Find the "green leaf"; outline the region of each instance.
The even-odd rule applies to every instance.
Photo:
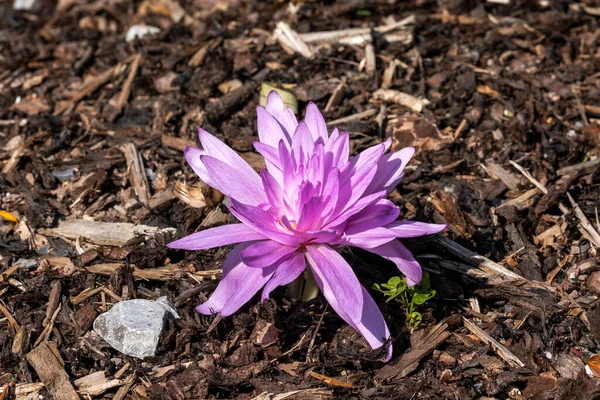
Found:
[[[415,293],[412,298],[412,302],[417,305],[419,305],[423,304],[435,296],[436,292],[435,290],[430,290],[429,292],[425,293]]]
[[[392,286],[397,287],[402,283],[402,278],[398,276],[393,276],[395,277],[390,278],[387,283],[390,285],[394,285]]]
[[[392,300],[396,298],[401,294],[397,292],[389,296],[386,300],[386,302],[390,302]]]
[[[376,283],[372,285],[372,289],[376,290],[377,291],[382,292],[381,288],[379,284]]]
[[[409,327],[409,328],[414,329],[418,327],[422,321],[422,314],[418,312],[415,311],[410,315],[408,323]]]

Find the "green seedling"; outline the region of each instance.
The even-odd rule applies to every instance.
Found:
[[[386,303],[395,299],[399,300],[403,307],[406,317],[407,325],[411,332],[419,326],[422,320],[422,314],[415,310],[416,306],[421,305],[435,296],[436,291],[430,287],[430,281],[428,272],[423,272],[423,276],[420,284],[409,287],[406,282],[405,277],[400,277],[396,276],[389,279],[387,283],[377,284],[372,285],[374,289],[382,293],[386,298]]]

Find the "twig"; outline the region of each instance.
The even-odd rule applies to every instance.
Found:
[[[135,381],[135,374],[131,374],[126,378],[124,380],[124,385],[120,387],[115,396],[112,400],[124,400],[127,394],[132,387]]]
[[[367,44],[365,48],[365,55],[366,63],[365,70],[367,74],[371,76],[375,73],[376,67],[376,57],[374,47],[372,44]]]
[[[350,29],[306,33],[299,35],[302,40],[307,43],[323,42],[327,43],[342,42],[342,39],[364,35],[370,35],[371,31],[371,28],[356,28]],[[380,26],[373,28],[376,31],[382,34],[388,33],[415,23],[415,15],[411,15],[393,24]]]
[[[60,294],[62,289],[62,285],[60,280],[54,280],[51,284],[51,290],[46,310],[46,315],[44,320],[42,324],[44,327],[48,325],[55,311],[59,305],[60,298]]]
[[[105,117],[108,122],[113,122],[122,111],[126,104],[131,92],[131,88],[139,66],[142,60],[142,54],[137,54],[134,58],[129,68],[129,73],[124,83],[121,91],[117,97],[110,100],[104,111]]]
[[[19,135],[15,137],[15,145],[16,149],[12,153],[9,159],[4,165],[2,169],[2,174],[8,174],[19,162],[19,161],[25,152],[24,141],[23,137]]]
[[[571,195],[567,191],[567,196],[575,212],[575,214],[579,220],[582,226],[589,235],[593,242],[597,247],[600,247],[600,235],[583,212],[578,204],[574,200]]]
[[[130,183],[141,203],[147,206],[150,196],[149,186],[142,158],[137,149],[133,143],[126,143],[119,149],[124,153],[128,170]]]
[[[439,245],[464,261],[472,265],[489,274],[498,275],[515,279],[526,279],[521,276],[511,271],[499,264],[485,257],[465,248],[457,243],[441,235],[434,235],[433,240]]]
[[[138,236],[145,236],[154,237],[160,230],[156,227],[141,225],[136,225],[128,223],[116,223],[92,221],[80,219],[78,220],[69,220],[60,222],[58,228],[46,229],[41,229],[39,233],[50,236],[57,236],[69,239],[76,240],[79,236],[93,244],[113,246],[124,246],[130,240]]]
[[[234,113],[237,109],[239,107],[246,104],[256,92],[256,88],[265,80],[271,71],[267,66],[253,76],[252,79],[247,82],[241,87],[233,91],[229,92],[216,101],[208,103],[205,108],[206,117],[208,121],[214,124],[222,119],[227,117]]]
[[[302,55],[302,56],[310,59],[314,56],[314,52],[310,46],[304,41],[300,35],[290,27],[287,23],[281,21],[277,23],[274,33],[275,38],[283,45]]]
[[[71,298],[71,303],[74,305],[81,303],[90,297],[91,297],[103,291],[104,290],[104,286],[100,286],[100,287],[92,289],[86,289],[78,295],[74,297]]]
[[[568,191],[567,196],[573,208],[578,219],[579,219],[582,233],[593,243],[598,247],[600,247],[600,235],[593,226],[589,220],[585,215],[579,206],[572,197]],[[525,170],[515,162],[511,161],[509,162],[517,169],[541,191],[545,194],[549,192],[548,191],[545,186],[535,179]],[[559,202],[559,207],[563,214],[568,214],[569,212],[568,208]]]
[[[397,67],[399,64],[397,59],[393,59],[385,70],[383,74],[381,88],[386,89],[387,89],[391,86]]]
[[[495,209],[497,210],[502,209],[508,207],[513,207],[513,206],[519,210],[523,210],[528,208],[532,206],[534,201],[535,196],[539,194],[540,190],[536,187],[525,192],[516,198],[508,200],[504,202]]]
[[[481,340],[486,343],[490,344],[496,351],[500,357],[506,361],[510,366],[515,367],[523,367],[526,365],[524,363],[504,346],[494,339],[475,324],[469,321],[463,317],[463,322],[466,328],[470,331]]]
[[[569,173],[574,172],[588,173],[593,171],[596,167],[600,166],[600,158],[593,160],[573,165],[561,168],[557,170],[557,174],[560,176],[571,174]]]
[[[319,329],[321,325],[328,308],[328,304],[326,304],[324,311],[323,311],[315,329],[315,331],[312,336],[310,340],[308,350],[307,348],[306,362],[311,362],[310,359],[310,354],[315,341]]]
[[[93,93],[112,79],[118,75],[121,74],[124,69],[124,64],[130,61],[130,57],[122,63],[120,63],[106,70],[83,84],[78,93],[69,100],[63,103],[56,108],[53,115],[60,115],[84,98]]]
[[[378,113],[378,109],[371,109],[358,113],[352,115],[327,122],[327,126],[329,126],[329,127],[338,125],[343,124],[357,120],[358,120],[372,116]]]
[[[454,140],[455,140],[459,137],[463,130],[466,125],[467,121],[465,118],[463,118],[460,123],[459,125],[452,135],[453,139]]]
[[[585,109],[582,104],[579,95],[579,90],[574,84],[571,88],[576,101],[576,105],[581,117],[583,121],[586,126],[589,126],[589,122],[586,115]]]
[[[5,315],[6,319],[7,319],[8,325],[14,335],[20,328],[20,326],[13,316],[11,314],[7,308],[1,303],[0,304],[0,312]]]
[[[329,377],[321,374],[319,374],[313,371],[311,371],[310,376],[321,381],[322,381],[331,386],[341,387],[348,388],[352,388],[354,387],[351,383],[342,381],[338,379]]]
[[[332,109],[340,104],[343,98],[346,86],[346,83],[344,78],[338,85],[329,99],[327,103],[324,111],[329,113]]]
[[[508,160],[518,171],[522,173],[524,177],[530,181],[535,186],[544,194],[545,194],[549,193],[545,186],[534,178],[531,174],[518,164],[512,160]]]
[[[61,308],[61,305],[59,304],[58,308],[55,310],[50,319],[48,324],[45,327],[34,344],[33,348],[34,347],[37,347],[42,341],[47,342],[49,342],[48,341],[53,329],[55,320]]]
[[[387,89],[379,89],[373,93],[373,98],[384,101],[391,102],[408,108],[417,113],[419,113],[424,109],[422,108],[430,103],[427,99],[420,99],[412,95],[395,90]]]

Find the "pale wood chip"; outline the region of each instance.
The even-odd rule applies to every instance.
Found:
[[[48,391],[52,396],[54,400],[79,400],[80,398],[69,380],[69,377],[65,371],[63,365],[49,344],[44,342],[27,354],[26,359],[33,367]]]
[[[481,340],[486,343],[490,344],[495,350],[499,356],[503,359],[512,367],[523,367],[526,365],[524,363],[504,346],[494,339],[475,324],[469,321],[463,317],[463,322],[466,328],[470,331]]]

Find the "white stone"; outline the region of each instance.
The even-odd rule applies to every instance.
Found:
[[[157,27],[145,25],[134,25],[129,28],[126,34],[126,41],[129,42],[137,38],[141,38],[147,35],[152,34],[150,35],[160,33],[161,29]]]
[[[119,352],[134,357],[141,358],[155,355],[156,350],[161,333],[169,316],[179,319],[179,315],[167,297],[161,297],[155,301],[140,299],[127,300],[117,303],[108,311],[98,316],[93,324],[94,331]]]
[[[36,0],[14,0],[13,5],[13,9],[16,10],[24,10],[28,11],[33,9],[36,2]]]

